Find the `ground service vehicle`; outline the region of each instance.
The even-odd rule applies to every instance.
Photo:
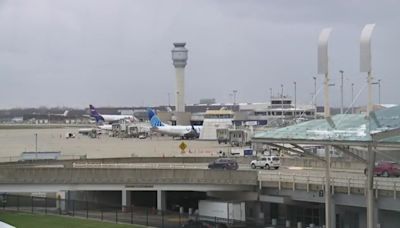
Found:
[[[239,167],[237,162],[236,161],[236,160],[228,158],[220,158],[213,161],[214,162],[209,163],[208,168],[211,169],[216,169],[233,170],[237,170],[238,168]]]
[[[261,168],[270,169],[272,168],[277,169],[280,167],[280,160],[278,156],[264,156],[266,157],[262,157],[256,160],[251,161],[250,166],[252,167],[250,168],[256,169],[257,167]]]
[[[207,220],[212,222],[215,221],[220,224],[219,227],[223,227],[222,224],[230,224],[244,222],[246,221],[245,208],[245,202],[231,202],[221,201],[203,200],[199,200],[199,220],[207,221]]]

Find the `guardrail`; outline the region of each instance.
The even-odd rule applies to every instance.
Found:
[[[324,175],[305,173],[307,174],[295,173],[287,174],[278,172],[278,174],[274,175],[260,171],[258,174],[258,179],[260,183],[265,182],[273,182],[277,183],[280,191],[283,183],[291,183],[293,191],[296,190],[296,184],[305,184],[308,192],[311,185],[320,185],[322,189],[325,184],[326,179]],[[364,194],[366,194],[366,176],[362,175],[350,175],[341,177],[337,176],[330,177],[331,185],[332,186],[331,190],[333,194],[335,191],[335,187],[340,187],[347,188],[347,193],[351,195],[351,188],[360,188],[364,189]],[[397,191],[400,191],[400,178],[392,178],[374,177],[374,184],[375,196],[378,197],[378,191],[380,190],[393,191],[393,196],[395,200],[397,196]]]

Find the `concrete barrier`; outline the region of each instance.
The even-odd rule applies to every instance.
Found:
[[[72,168],[0,168],[0,183],[5,184],[123,184],[128,185],[133,184],[195,184],[200,183],[204,184],[241,185],[257,185],[257,172],[237,170],[238,171],[212,170],[162,169],[118,169]]]
[[[33,161],[19,162],[13,162],[1,163],[1,166],[26,166],[49,165],[61,165],[67,168],[73,168],[73,163],[78,164],[88,164],[95,163],[93,164],[121,163],[193,163],[208,163],[216,159],[218,157],[120,157],[118,158],[108,158],[86,159],[62,160]],[[284,166],[312,167],[319,168],[325,168],[325,162],[314,158],[289,158],[281,157],[281,165]],[[346,161],[339,159],[332,158],[331,163],[331,168],[336,169],[349,169],[362,170],[366,167],[364,163],[351,161]],[[250,164],[251,160],[256,159],[253,157],[235,157],[238,163],[244,165]]]

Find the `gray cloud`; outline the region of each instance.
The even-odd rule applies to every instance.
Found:
[[[231,101],[229,94],[234,89],[239,90],[238,99],[242,102],[268,101],[269,87],[278,92],[281,83],[285,85],[285,91],[292,95],[293,81],[297,81],[299,101],[309,104],[313,85],[312,77],[316,75],[316,47],[318,34],[322,28],[329,26],[334,28],[330,42],[332,82],[338,83],[340,69],[345,70],[345,102],[350,103],[350,82],[356,83],[356,93],[365,83],[365,75],[359,73],[359,38],[362,27],[367,23],[376,22],[377,26],[373,39],[373,64],[376,77],[382,79],[382,100],[386,103],[399,103],[397,65],[400,48],[400,33],[397,28],[400,21],[400,15],[396,12],[400,5],[397,1],[245,1],[184,1],[127,1],[61,1],[0,1],[0,91],[0,108],[41,105],[85,107],[90,103],[98,105],[147,105],[167,104],[167,93],[174,94],[174,69],[169,55],[174,41],[186,41],[189,52],[189,60],[186,72],[187,103],[194,103],[205,97],[214,97],[221,102]],[[331,92],[334,105],[338,105],[339,87],[333,87]],[[364,104],[366,95],[363,91],[357,103]]]

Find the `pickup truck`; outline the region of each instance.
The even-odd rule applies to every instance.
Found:
[[[278,156],[265,156],[267,157],[262,157],[256,160],[251,161],[250,165],[252,169],[256,169],[258,167],[268,169],[275,168],[273,169],[278,169],[280,166],[280,160]]]

